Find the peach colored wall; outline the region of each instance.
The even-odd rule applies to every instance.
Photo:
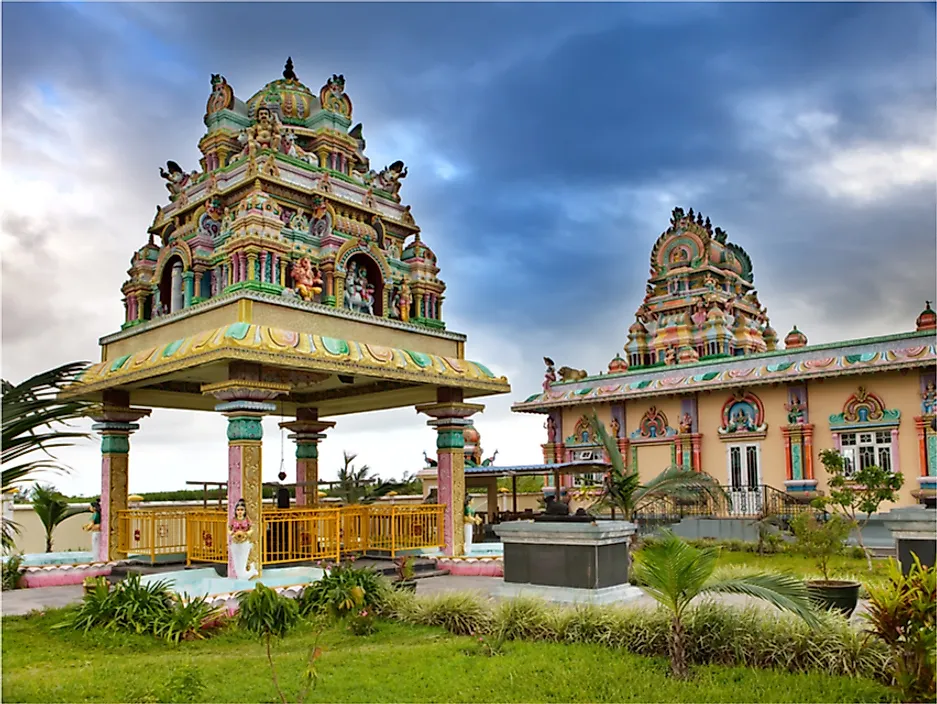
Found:
[[[639,428],[642,419],[645,413],[653,406],[666,417],[668,425],[674,429],[678,428],[681,411],[681,399],[677,397],[658,397],[651,399],[641,399],[626,403],[625,411],[625,429],[624,434],[628,437]],[[638,445],[638,471],[642,481],[647,481],[653,478],[670,466],[672,458],[672,442],[667,443],[643,445]]]
[[[829,415],[841,413],[847,400],[862,386],[882,399],[887,409],[898,409],[901,413],[898,436],[897,454],[905,481],[897,504],[883,504],[880,510],[885,511],[897,505],[907,505],[917,503],[911,492],[919,489],[918,478],[921,473],[917,433],[914,418],[921,415],[920,374],[916,369],[905,373],[895,372],[827,379],[808,383],[809,420],[814,426],[814,468],[819,490],[828,491],[825,472],[819,461],[819,451],[834,447],[829,422]]]
[[[665,470],[671,465],[672,455],[672,443],[656,443],[638,446],[637,456],[639,476],[643,482],[647,482],[655,477]]]
[[[768,429],[765,439],[751,441],[759,444],[761,448],[761,474],[763,483],[782,490],[786,479],[786,469],[783,439],[780,426],[787,423],[787,412],[784,407],[787,402],[787,386],[769,387],[759,386],[751,389],[752,393],[760,399],[765,409],[765,416]],[[732,396],[731,389],[699,394],[698,401],[699,430],[703,435],[701,443],[701,468],[722,484],[728,484],[727,445],[737,441],[724,440],[718,433],[721,422],[722,407]]]

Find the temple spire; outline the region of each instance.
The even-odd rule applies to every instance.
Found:
[[[288,57],[285,66],[283,73],[283,77],[288,80],[292,80],[297,81],[299,80],[297,76],[294,71],[293,64],[291,57]]]

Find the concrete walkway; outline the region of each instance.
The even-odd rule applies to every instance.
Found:
[[[3,592],[0,598],[3,616],[28,614],[30,611],[64,607],[81,601],[84,589],[79,585],[74,586],[48,587],[16,590]],[[426,596],[449,592],[474,592],[485,598],[491,598],[495,587],[502,582],[501,578],[478,576],[457,576],[447,575],[417,579],[417,595]],[[720,603],[742,606],[753,604],[769,609],[774,609],[765,602],[742,595],[715,595],[711,598]],[[650,597],[646,595],[638,599],[628,602],[628,606],[638,606],[646,608],[655,608],[656,602]],[[857,623],[858,616],[866,610],[866,602],[861,600],[851,619],[852,623]]]

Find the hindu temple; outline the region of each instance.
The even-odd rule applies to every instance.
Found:
[[[900,334],[810,346],[807,336],[794,326],[781,344],[756,291],[752,262],[746,251],[700,213],[675,207],[670,222],[652,248],[646,290],[622,350],[598,373],[556,364],[549,356],[542,390],[513,405],[513,411],[545,415],[544,462],[557,464],[606,457],[590,428],[589,416],[595,407],[629,465],[647,480],[672,465],[709,473],[736,494],[760,495],[762,486],[804,498],[826,489],[826,480],[818,452],[830,447],[842,451],[848,473],[872,464],[906,475],[900,503],[909,505],[937,490],[937,436],[931,429],[935,412],[936,315],[928,301],[913,330]]]
[[[229,575],[257,574],[269,559],[261,523],[261,418],[271,414],[293,416],[283,424],[296,444],[296,511],[307,512],[295,520],[290,559],[313,558],[322,542],[325,520],[317,513],[318,445],[342,415],[409,406],[424,414],[437,433],[440,525],[419,524],[449,554],[461,553],[465,427],[484,407],[468,399],[511,391],[506,378],[465,357],[466,336],[447,329],[442,312],[446,291],[435,254],[424,240],[409,206],[401,203],[401,188],[408,171],[402,160],[374,169],[366,155],[362,124],[353,124],[353,105],[343,75],[332,75],[317,92],[302,83],[289,59],[281,76],[243,100],[222,75],[213,75],[204,115],[205,133],[198,144],[202,156],[195,169],[170,161],[160,171],[168,192],[139,248],[133,254],[122,290],[125,318],[120,330],[100,338],[100,361],[61,396],[94,401],[94,428],[102,436],[102,560],[132,551],[140,532],[119,517],[126,515],[130,438],[155,407],[222,413],[228,418],[227,514],[189,520],[189,558],[228,563]]]

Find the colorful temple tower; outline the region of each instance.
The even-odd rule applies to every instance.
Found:
[[[119,553],[115,514],[126,507],[129,437],[152,407],[215,411],[228,416],[228,519],[249,522],[260,515],[262,417],[289,413],[296,419],[282,424],[296,441],[297,482],[312,488],[296,492],[299,505],[316,503],[318,444],[335,424],[324,417],[414,405],[437,431],[441,503],[446,504],[445,544],[448,554],[460,554],[463,495],[463,428],[483,406],[464,402],[467,398],[509,392],[507,380],[464,358],[465,336],[446,329],[441,310],[446,289],[433,251],[425,244],[408,205],[401,205],[400,189],[408,170],[400,160],[380,170],[371,170],[360,123],[352,127],[352,105],[342,76],[334,74],[316,94],[299,80],[289,59],[282,75],[242,102],[222,75],[213,75],[204,121],[207,131],[200,141],[200,169],[188,172],[171,160],[161,172],[169,192],[169,202],[157,208],[147,241],[133,256],[123,292],[125,319],[120,331],[101,338],[101,361],[61,396],[97,401],[94,414],[102,439],[103,558]],[[261,562],[253,550],[248,561],[259,571]]]
[[[549,465],[608,458],[591,430],[590,415],[594,408],[616,441],[626,463],[647,480],[672,465],[709,473],[726,485],[741,505],[777,491],[801,501],[827,488],[818,452],[826,447],[841,450],[849,473],[871,463],[906,475],[900,503],[931,498],[937,493],[937,435],[934,431],[937,348],[937,316],[928,302],[911,332],[814,346],[796,326],[785,336],[783,350],[755,291],[752,264],[746,252],[700,214],[675,207],[668,227],[654,244],[644,299],[629,329],[623,351],[599,375],[566,366],[557,369],[549,356],[542,390],[513,405],[513,411],[546,414],[544,459]]]
[[[694,362],[702,358],[730,357],[775,350],[778,336],[768,323],[767,310],[760,303],[754,286],[751,259],[740,246],[727,242],[727,233],[718,227],[713,228],[708,217],[675,207],[669,227],[659,238],[652,249],[650,274],[644,300],[637,311],[625,347],[627,365],[616,359],[616,369]]]

